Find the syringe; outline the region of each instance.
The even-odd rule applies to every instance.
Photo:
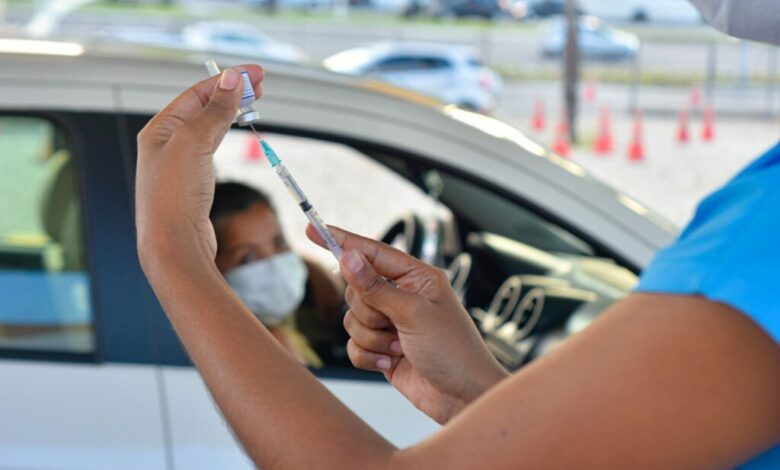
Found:
[[[267,142],[261,139],[252,125],[249,124],[260,142],[266,157],[274,170],[302,210],[338,262],[341,259],[343,252],[332,233],[325,224],[317,212],[309,202],[301,188],[273,150]]]
[[[243,70],[242,75],[244,79],[244,90],[237,118],[238,124],[242,126],[249,125],[255,136],[261,144],[267,159],[315,229],[323,240],[338,262],[342,256],[343,252],[332,233],[324,223],[319,215],[309,202],[302,190],[270,146],[261,138],[252,123],[258,119],[259,115],[252,107],[255,97],[248,73]],[[209,59],[205,65],[211,76],[219,75],[220,71],[215,61]]]

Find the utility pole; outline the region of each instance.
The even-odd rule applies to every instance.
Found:
[[[564,57],[564,95],[565,109],[569,132],[570,139],[572,143],[577,143],[577,132],[578,94],[580,57],[578,43],[578,25],[577,0],[566,0],[565,11],[567,38]]]

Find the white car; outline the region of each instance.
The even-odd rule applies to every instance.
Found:
[[[186,45],[197,50],[237,56],[254,57],[284,62],[297,63],[306,61],[306,55],[297,47],[274,39],[260,31],[257,27],[244,23],[221,21],[205,21],[190,25],[183,29],[181,35],[183,40]]]
[[[92,39],[100,43],[120,43],[186,51],[194,51],[249,58],[256,60],[269,60],[288,63],[299,63],[306,62],[307,58],[301,49],[273,38],[260,31],[257,27],[243,23],[220,21],[203,21],[186,26],[179,32],[162,31],[154,28],[132,27],[109,27],[95,30]]]
[[[701,18],[695,7],[687,0],[579,0],[579,4],[586,13],[611,21],[622,22],[647,22],[671,24],[694,24],[701,23]]]
[[[466,109],[488,112],[495,108],[503,83],[499,75],[483,64],[474,48],[431,43],[405,42],[386,42],[345,50],[323,60],[324,67],[332,71],[351,75],[373,77],[393,85],[413,90],[462,107]]]
[[[137,259],[133,211],[136,134],[152,116],[187,86],[207,76],[203,64],[182,52],[149,56],[128,50],[106,53],[75,43],[0,40],[0,239],[0,468],[115,469],[248,469],[253,467],[234,440],[145,280]],[[608,304],[626,295],[655,252],[675,238],[675,230],[637,201],[594,180],[583,169],[555,155],[503,122],[376,82],[280,64],[269,64],[258,124],[328,222],[394,242],[420,258],[449,269],[455,287],[497,356],[512,369],[546,352],[591,321]],[[313,373],[347,405],[396,446],[411,446],[438,428],[377,374],[355,370],[344,363],[343,344],[332,344],[335,359]],[[304,219],[268,166],[256,159],[249,130],[234,127],[216,154],[217,177],[258,185],[272,194],[286,233],[302,233]],[[522,340],[502,336],[503,326],[521,321],[520,297],[545,296],[537,321]]]
[[[578,46],[582,59],[598,61],[616,61],[629,60],[635,58],[640,46],[640,41],[636,35],[610,27],[599,19],[593,16],[579,16],[578,21]],[[542,53],[545,58],[558,58],[563,56],[567,42],[568,30],[566,22],[561,19],[555,19],[542,43]]]

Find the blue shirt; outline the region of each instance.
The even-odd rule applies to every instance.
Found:
[[[747,167],[723,187],[701,202],[694,217],[675,243],[661,251],[642,274],[637,291],[687,295],[701,295],[711,300],[729,305],[747,315],[767,332],[776,342],[780,343],[780,144]],[[780,445],[740,467],[749,470],[780,469]]]

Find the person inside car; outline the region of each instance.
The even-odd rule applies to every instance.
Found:
[[[229,127],[241,98],[241,77],[233,68],[216,78],[197,83],[151,120],[139,136],[136,202],[139,256],[146,275],[227,421],[253,461],[263,468],[457,469],[490,468],[494,469],[609,468],[624,469],[779,468],[780,462],[780,278],[775,273],[779,252],[780,225],[776,215],[780,210],[780,146],[774,149],[701,204],[694,219],[675,244],[659,254],[637,291],[614,305],[587,328],[540,359],[510,375],[494,359],[441,271],[387,245],[333,228],[344,253],[340,265],[348,286],[345,296],[350,309],[344,320],[351,337],[347,350],[356,367],[379,371],[413,404],[443,425],[440,431],[415,446],[399,450],[351,412],[303,367],[298,367],[223,280],[214,262],[217,246],[208,216],[213,186],[213,153]],[[762,2],[721,1],[720,15],[743,14],[755,5],[764,7],[756,16],[772,16],[772,25],[780,24],[780,10]],[[258,93],[263,72],[258,66],[244,65]],[[308,236],[323,245],[311,228]]]
[[[215,264],[235,293],[268,329],[277,340],[304,364],[321,368],[323,360],[334,363],[334,346],[346,342],[341,324],[344,284],[313,261],[304,260],[290,248],[282,231],[274,209],[268,196],[259,190],[237,182],[226,182],[215,185],[214,199],[209,216],[215,231],[218,246]]]

